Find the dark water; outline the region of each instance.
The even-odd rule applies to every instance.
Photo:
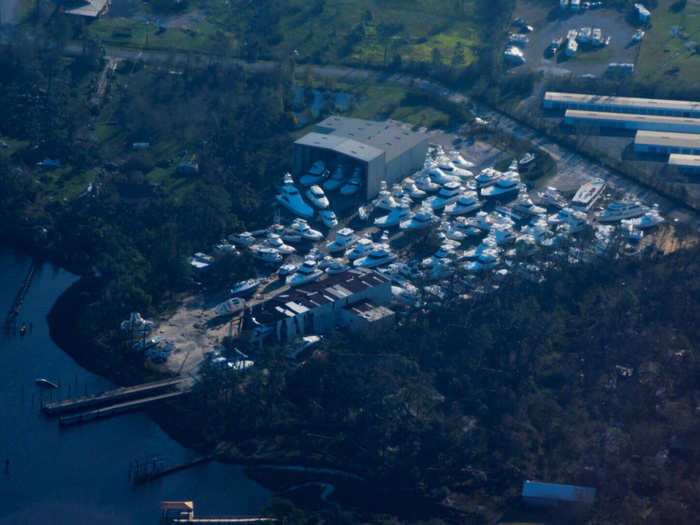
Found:
[[[41,400],[100,391],[112,386],[108,381],[83,369],[51,341],[45,318],[56,299],[77,278],[64,270],[44,264],[34,280],[25,301],[20,320],[33,323],[33,330],[24,337],[0,335],[0,524],[158,524],[160,500],[186,499],[195,501],[195,509],[199,515],[251,514],[261,511],[272,493],[245,476],[241,467],[215,463],[205,464],[144,485],[133,486],[128,479],[129,464],[134,460],[154,455],[161,455],[169,465],[197,456],[166,435],[161,428],[143,414],[135,413],[74,427],[59,428],[57,421],[46,419],[39,410]],[[30,259],[14,251],[0,248],[0,317],[2,322],[29,267]],[[58,391],[46,391],[35,385],[35,377],[45,377],[60,384]],[[9,473],[5,473],[5,459],[10,459]]]

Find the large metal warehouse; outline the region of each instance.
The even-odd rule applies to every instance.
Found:
[[[316,160],[323,160],[329,168],[341,163],[351,167],[360,166],[365,186],[364,193],[367,199],[372,198],[379,192],[380,182],[385,179],[389,185],[421,169],[424,163],[428,147],[428,139],[425,134],[408,130],[403,124],[392,121],[373,121],[335,116],[331,116],[316,125],[315,131],[306,135],[295,142],[295,174],[304,174]]]
[[[583,124],[587,125],[635,130],[665,131],[687,133],[700,133],[700,119],[654,115],[645,115],[577,110],[567,109],[565,115],[565,124],[570,125]]]
[[[654,115],[660,115],[691,118],[700,118],[700,102],[663,99],[655,99],[628,97],[621,97],[585,94],[554,92],[546,92],[543,101],[544,109],[571,109],[623,113],[632,113]]]
[[[680,133],[649,131],[637,131],[634,142],[634,151],[646,153],[668,154],[677,153],[689,155],[700,155],[700,134]]]

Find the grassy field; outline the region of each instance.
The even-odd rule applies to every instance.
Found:
[[[651,11],[651,26],[643,41],[637,65],[636,80],[648,84],[667,82],[689,87],[697,87],[700,82],[700,54],[694,54],[700,40],[700,3],[694,0],[679,2],[675,0],[659,0],[657,8]],[[673,36],[671,31],[674,26],[680,26],[679,36]]]
[[[280,11],[279,23],[257,33],[263,41],[262,57],[279,58],[294,55],[300,60],[319,62],[371,65],[377,66],[389,64],[398,56],[404,61],[427,62],[439,61],[446,65],[465,66],[474,60],[474,47],[479,44],[479,25],[476,21],[475,3],[451,0],[421,0],[410,2],[399,0],[290,0]],[[205,52],[219,55],[246,56],[245,46],[254,11],[238,2],[215,0],[192,2],[184,12],[170,15],[157,14],[143,0],[135,0],[136,10],[122,13],[114,11],[90,25],[90,30],[106,44],[131,48]]]

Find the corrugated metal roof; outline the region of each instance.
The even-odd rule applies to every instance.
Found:
[[[635,107],[651,109],[664,109],[678,111],[691,111],[696,112],[700,111],[700,102],[693,101],[662,99],[655,99],[631,97],[622,97],[587,94],[552,92],[546,92],[544,99],[546,101],[569,103],[578,103],[626,107]]]
[[[640,130],[636,132],[634,143],[637,144],[659,146],[666,146],[688,148],[700,149],[700,134],[688,133],[682,133],[655,131]]]
[[[382,150],[355,140],[336,135],[326,134],[312,132],[294,142],[294,144],[323,148],[361,160],[368,162],[384,154]]]
[[[595,111],[591,111],[567,109],[565,113],[565,118],[593,119],[604,120],[630,122],[643,122],[665,124],[670,124],[694,126],[700,128],[700,118],[673,117],[673,116],[624,113],[619,113]]]
[[[523,483],[522,496],[525,498],[530,498],[571,502],[593,503],[595,500],[596,488],[540,482],[528,480]]]
[[[671,165],[678,166],[697,167],[700,168],[700,155],[694,155],[680,154],[674,153],[669,156],[669,161],[667,162]]]

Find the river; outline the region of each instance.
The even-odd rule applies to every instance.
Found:
[[[113,386],[108,381],[85,370],[53,343],[50,337],[46,317],[55,301],[78,277],[62,269],[44,263],[34,279],[25,300],[19,322],[32,323],[32,330],[23,337],[2,333],[0,339],[0,525],[38,523],[105,524],[157,524],[160,515],[159,504],[161,500],[194,500],[197,515],[254,514],[260,512],[271,498],[271,492],[245,476],[242,467],[214,462],[180,472],[144,485],[135,486],[128,480],[129,466],[132,461],[156,455],[162,456],[168,465],[196,457],[196,453],[181,446],[143,413],[134,413],[73,427],[60,428],[57,421],[45,418],[40,411],[41,400],[64,398],[70,395],[99,392]],[[30,265],[30,258],[16,251],[0,248],[0,315],[4,318]],[[45,377],[60,384],[57,391],[45,390],[35,385],[35,377]],[[5,459],[10,461],[7,473]]]

